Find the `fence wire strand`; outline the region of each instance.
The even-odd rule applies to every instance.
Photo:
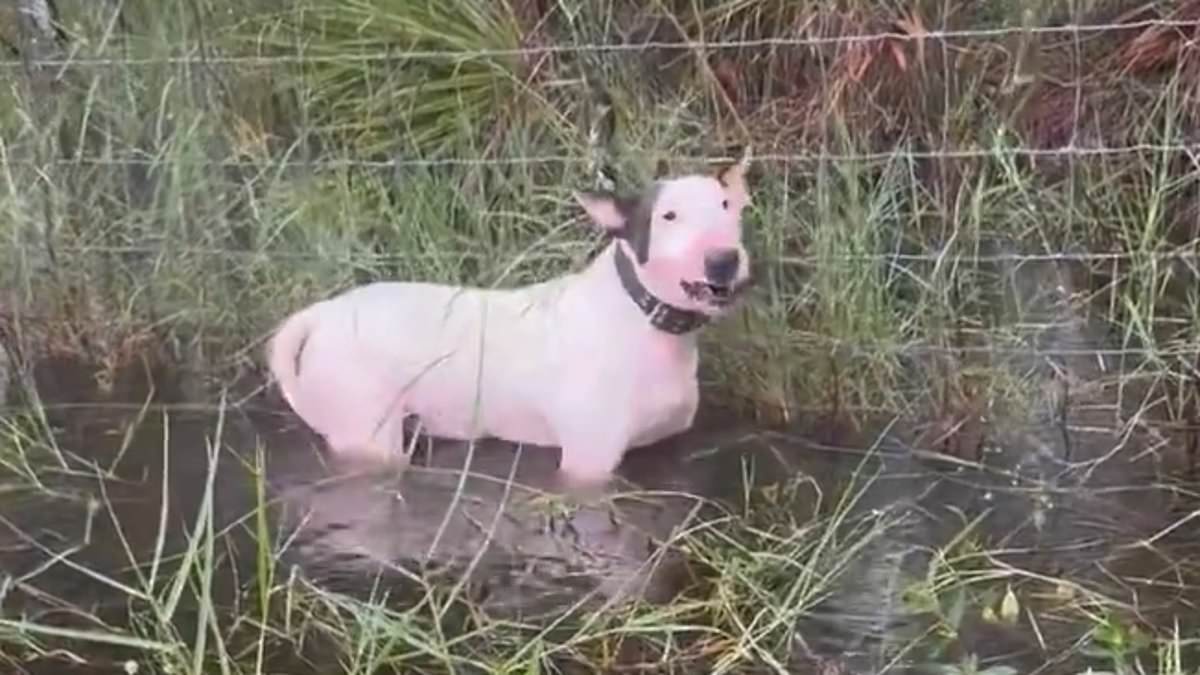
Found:
[[[183,166],[243,169],[285,166],[332,168],[392,168],[415,167],[541,165],[583,165],[592,160],[581,155],[565,155],[494,157],[398,158],[387,160],[343,159],[288,160],[198,160],[137,157],[81,157],[43,161],[27,158],[0,157],[0,166],[65,167],[75,166],[126,167]],[[1166,144],[1143,143],[1109,147],[1065,146],[1052,148],[1010,147],[983,149],[903,150],[866,153],[765,153],[752,155],[753,161],[789,164],[832,162],[874,162],[899,159],[979,159],[1009,156],[1029,157],[1094,156],[1109,156],[1148,153],[1185,154],[1200,165],[1200,142],[1196,143]],[[675,161],[715,165],[738,160],[732,155],[690,157],[674,154],[647,152],[639,155],[648,160],[670,159]]]
[[[502,49],[428,50],[384,50],[353,54],[282,54],[174,56],[166,57],[80,57],[32,60],[6,59],[0,65],[7,68],[23,68],[29,65],[41,67],[123,67],[165,65],[272,65],[398,61],[418,59],[458,59],[520,57],[565,53],[606,53],[643,52],[651,49],[693,51],[759,48],[804,47],[865,43],[886,40],[911,42],[928,40],[943,41],[958,39],[1002,38],[1017,35],[1078,35],[1156,28],[1197,29],[1197,21],[1159,18],[1117,23],[1064,24],[1056,26],[1010,26],[976,29],[943,29],[911,33],[896,31],[844,35],[794,37],[779,37],[702,41],[685,40],[671,41],[666,40],[613,43],[547,44]]]
[[[1102,263],[1125,262],[1143,263],[1182,262],[1200,262],[1200,242],[1173,251],[1116,252],[1072,251],[1028,252],[959,255],[950,250],[926,253],[844,254],[825,256],[802,256],[788,255],[772,257],[772,262],[784,266],[808,266],[870,262],[893,264],[906,263],[943,263],[948,259],[961,258],[968,262],[981,264],[1066,262],[1071,263]],[[321,260],[355,260],[365,262],[390,262],[444,260],[484,257],[485,254],[474,254],[464,251],[441,253],[386,253],[348,252],[337,254],[271,249],[239,249],[216,247],[180,246],[167,241],[157,245],[68,245],[55,247],[57,251],[64,254],[149,255],[168,253],[174,256],[223,257],[314,261]],[[561,253],[531,252],[520,256],[527,262],[563,259]],[[571,249],[587,250],[588,243],[570,244]],[[556,243],[555,248],[560,251],[565,247]]]

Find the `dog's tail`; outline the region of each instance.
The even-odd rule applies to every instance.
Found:
[[[294,392],[298,377],[298,359],[312,328],[316,307],[310,306],[291,315],[279,325],[268,343],[267,352],[267,360],[270,371],[280,389],[281,393],[290,406],[295,407]]]

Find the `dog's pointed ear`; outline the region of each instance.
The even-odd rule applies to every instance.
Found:
[[[578,191],[574,193],[574,197],[595,224],[608,234],[618,235],[625,230],[628,219],[620,199],[611,192],[603,191]]]
[[[750,197],[746,179],[746,173],[749,167],[751,159],[751,153],[748,145],[743,150],[742,156],[738,161],[719,170],[716,177],[724,188],[732,209],[739,210],[750,203]]]

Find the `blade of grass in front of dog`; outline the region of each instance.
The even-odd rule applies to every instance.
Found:
[[[197,562],[204,531],[207,529],[207,521],[212,517],[213,507],[212,503],[218,452],[210,441],[206,446],[209,457],[209,465],[204,489],[191,534],[187,537],[188,545],[181,559],[179,568],[175,573],[173,581],[163,605],[163,618],[170,621],[178,608],[189,576]],[[216,437],[221,438],[224,422],[224,409],[222,405],[218,410]],[[205,624],[200,621],[200,630],[204,630]]]
[[[448,528],[455,511],[460,503],[473,460],[477,442],[471,439],[468,443],[468,450],[453,498],[450,503],[426,554],[427,560],[432,558],[438,545]],[[475,390],[471,420],[472,427],[477,426],[480,409],[480,403],[482,395],[483,364],[485,356],[487,303],[485,302],[480,304],[482,313],[479,336],[479,357],[475,377]],[[451,605],[447,603],[442,613]]]
[[[162,459],[162,465],[159,521],[147,590],[152,593],[156,587],[166,541],[170,491],[169,480],[170,454],[169,450],[170,436],[170,415],[164,411],[162,417],[162,425],[163,431],[161,447]],[[161,604],[155,603],[156,609],[161,611]]]
[[[269,621],[270,600],[274,578],[274,567],[271,554],[269,525],[266,512],[265,461],[263,446],[260,442],[256,447],[255,456],[256,460],[255,483],[256,507],[257,578],[260,620],[260,632],[256,647],[256,672],[262,672],[265,650],[266,634]]]
[[[169,652],[178,648],[174,644],[117,633],[83,630],[44,625],[31,622],[6,619],[0,619],[0,628],[5,628],[18,633],[23,633],[129,648],[151,652]]]
[[[218,652],[223,674],[228,675],[228,665],[224,657],[224,651],[219,630],[217,628],[212,596],[212,585],[215,561],[215,535],[213,527],[214,510],[213,499],[213,488],[218,464],[226,410],[226,393],[222,392],[218,410],[215,438],[207,443],[209,458],[209,470],[201,509],[205,512],[197,521],[203,523],[203,556],[200,562],[200,590],[198,596],[199,616],[193,654],[193,672],[197,675],[203,674],[208,630],[212,630],[214,638],[218,643]]]
[[[505,515],[505,509],[508,504],[517,469],[520,463],[523,447],[518,444],[514,459],[505,483],[504,490],[499,500],[488,529],[479,545],[478,549],[464,572],[452,588],[446,600],[443,611],[450,606],[463,590],[488,550],[502,519]]]

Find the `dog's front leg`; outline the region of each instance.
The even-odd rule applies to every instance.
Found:
[[[594,416],[558,425],[558,436],[561,447],[561,457],[559,465],[559,479],[568,489],[599,489],[606,486],[621,462],[630,440],[624,430],[626,426],[598,412]]]
[[[550,426],[561,452],[557,480],[561,487],[574,492],[590,492],[606,488],[629,445],[631,438],[630,383],[621,378],[620,364],[604,358],[583,359],[572,357],[557,368],[556,373],[562,378],[546,389],[543,415]],[[572,355],[596,353],[600,347],[586,332],[584,337],[576,336],[576,341],[560,346],[561,352]]]

